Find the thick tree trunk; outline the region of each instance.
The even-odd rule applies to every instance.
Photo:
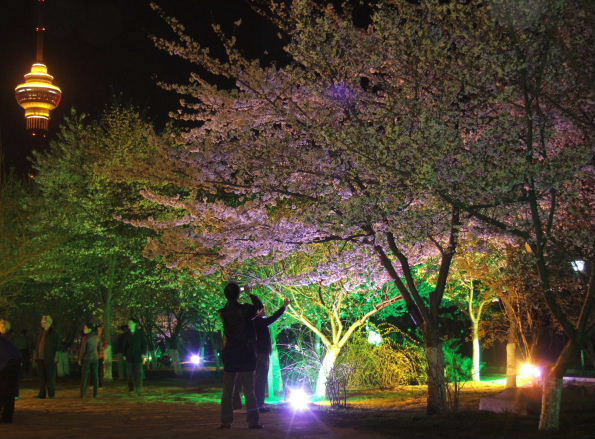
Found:
[[[516,388],[517,384],[517,376],[516,353],[516,342],[509,341],[506,346],[506,388]]]
[[[180,361],[180,356],[179,351],[177,347],[170,349],[173,368],[174,370],[174,374],[177,376],[182,376],[182,367]]]
[[[339,346],[330,346],[327,350],[325,354],[320,368],[318,374],[315,390],[315,398],[324,398],[326,395],[326,384],[327,380],[339,354],[341,347]]]
[[[559,356],[555,365],[543,376],[542,397],[542,401],[539,425],[539,432],[553,432],[559,430],[559,420],[563,386],[563,377],[572,356],[575,351],[576,346],[574,342],[570,339]]]
[[[472,357],[473,361],[472,376],[472,381],[480,381],[480,351],[479,328],[477,322],[473,321],[472,324]]]
[[[428,414],[437,414],[446,412],[448,408],[448,400],[447,385],[445,375],[445,361],[444,357],[443,346],[441,342],[433,343],[427,341],[426,351],[428,366],[428,380],[427,411]]]
[[[539,431],[548,432],[557,431],[559,428],[559,417],[563,385],[563,378],[555,376],[555,374],[549,373],[543,377],[542,398],[542,403],[539,426]]]

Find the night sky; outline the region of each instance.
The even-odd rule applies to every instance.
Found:
[[[117,96],[120,101],[136,105],[160,127],[168,120],[168,112],[177,109],[178,96],[161,89],[155,84],[159,80],[174,82],[184,81],[195,67],[154,47],[149,35],[172,37],[173,33],[162,20],[149,6],[149,0],[47,0],[45,8],[45,61],[57,84],[63,90],[63,99],[59,108],[52,112],[50,139],[54,136],[61,121],[73,108],[92,115],[98,115]],[[35,0],[0,0],[0,45],[2,56],[0,72],[0,141],[4,150],[5,162],[21,171],[28,170],[27,158],[32,148],[45,148],[25,132],[24,112],[14,99],[14,87],[23,80],[23,75],[29,71],[35,56],[35,28],[37,17]],[[272,26],[248,7],[244,0],[160,0],[159,4],[171,15],[177,17],[197,40],[216,51],[221,49],[211,29],[211,23],[219,23],[226,29],[232,29],[233,22],[242,17],[238,36],[245,51],[256,57],[265,50],[279,53],[281,47]]]

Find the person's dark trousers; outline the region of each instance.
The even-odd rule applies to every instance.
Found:
[[[86,398],[90,377],[93,385],[93,397],[96,397],[98,393],[98,384],[99,380],[98,367],[98,360],[87,360],[83,361],[81,369],[81,383],[80,394],[81,398]]]
[[[224,376],[223,391],[221,403],[221,424],[228,426],[232,424],[233,420],[233,398],[235,386],[239,386],[244,394],[246,399],[247,413],[247,421],[249,426],[258,425],[259,419],[259,415],[258,408],[254,394],[254,372],[224,372]]]
[[[20,361],[10,360],[0,372],[0,421],[3,423],[12,423],[15,406],[15,399],[18,394],[20,372],[21,366]]]
[[[104,359],[102,358],[101,357],[98,361],[98,384],[99,388],[102,388],[103,387],[104,377]]]
[[[128,384],[129,391],[136,391],[137,394],[143,391],[142,378],[142,362],[135,363],[131,362],[127,362]]]
[[[269,368],[270,358],[269,354],[263,353],[257,353],[256,358],[255,385],[255,395],[257,404],[259,408],[263,408],[265,404],[265,400],[268,381],[268,374]]]
[[[258,408],[264,408],[268,381],[268,373],[270,362],[270,355],[266,353],[256,353],[256,367],[254,381],[254,391]],[[243,405],[241,394],[241,386],[237,381],[237,376],[236,379],[236,383],[233,396],[233,409],[236,410],[241,409]]]
[[[56,365],[54,361],[37,360],[38,371],[40,380],[40,388],[38,396],[40,398],[44,398],[47,396],[51,398],[55,396]]]

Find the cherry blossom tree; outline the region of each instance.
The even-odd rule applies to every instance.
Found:
[[[480,336],[482,332],[482,320],[491,305],[499,300],[500,289],[492,287],[501,276],[500,272],[504,257],[496,246],[491,246],[485,241],[477,237],[467,237],[460,246],[459,253],[453,267],[451,281],[448,286],[447,293],[448,298],[456,303],[459,308],[469,319],[471,323],[472,358],[473,362],[472,377],[473,381],[480,381],[480,363],[481,353]]]
[[[295,321],[304,326],[321,342],[325,349],[317,376],[314,391],[316,397],[321,398],[326,396],[326,383],[330,373],[342,349],[360,329],[364,328],[370,319],[390,306],[403,300],[398,290],[388,283],[389,279],[381,265],[369,266],[370,256],[361,251],[348,251],[334,243],[319,247],[318,252],[297,254],[274,265],[250,271],[247,277],[253,285],[259,285],[258,291],[270,292],[285,299],[291,299],[287,312]]]
[[[570,17],[581,2],[563,1],[537,8],[532,4],[506,1],[456,3],[385,1],[372,10],[370,26],[355,26],[348,10],[324,8],[309,0],[296,0],[289,5],[273,2],[269,10],[287,42],[285,49],[289,61],[281,66],[243,57],[236,40],[217,27],[226,55],[218,58],[191,38],[178,20],[168,19],[178,38],[173,41],[157,39],[157,45],[200,66],[201,71],[233,81],[236,87],[222,89],[195,73],[188,84],[168,86],[185,97],[177,117],[194,125],[179,138],[174,148],[157,144],[153,158],[134,172],[146,179],[174,184],[184,189],[176,196],[158,191],[144,191],[145,198],[173,209],[170,218],[151,218],[136,223],[163,232],[153,249],[169,258],[172,265],[231,269],[255,257],[275,262],[309,246],[335,241],[370,247],[402,295],[424,335],[429,363],[428,412],[445,410],[446,396],[438,316],[461,228],[470,216],[482,224],[486,232],[505,236],[531,248],[545,303],[570,340],[555,366],[545,376],[540,430],[557,429],[562,375],[575,349],[592,329],[593,282],[583,290],[582,312],[574,316],[558,304],[550,265],[564,252],[592,257],[593,243],[577,231],[578,218],[588,219],[590,206],[575,203],[577,182],[582,182],[580,194],[589,194],[592,175],[593,140],[583,116],[592,114],[592,95],[585,79],[594,63],[580,62],[574,76],[559,64],[567,58],[557,42],[561,35],[566,45],[590,60],[591,52],[580,43],[592,38],[587,20]],[[422,298],[411,267],[432,256],[438,256],[436,287],[427,301]],[[569,90],[581,90],[585,99],[569,100]],[[564,29],[570,19],[572,32]]]
[[[541,432],[558,429],[563,375],[575,353],[593,329],[593,310],[595,274],[588,274],[576,296],[581,304],[573,309],[563,306],[556,284],[557,266],[566,257],[567,265],[578,253],[591,262],[594,254],[592,203],[578,201],[593,199],[593,130],[586,128],[593,115],[593,90],[580,81],[584,76],[569,74],[568,57],[575,59],[579,52],[592,66],[593,54],[592,48],[581,48],[584,42],[592,40],[592,27],[583,20],[591,9],[583,2],[557,2],[536,8],[534,4],[500,1],[481,8],[456,7],[458,14],[443,17],[443,28],[456,36],[456,46],[452,46],[454,63],[437,65],[464,90],[459,113],[445,120],[445,126],[454,120],[461,134],[459,149],[450,156],[451,164],[448,174],[440,175],[442,198],[485,224],[487,228],[516,239],[530,249],[545,303],[555,322],[563,329],[569,341],[554,365],[545,373],[540,424]],[[579,92],[583,95],[570,106],[568,97]],[[557,43],[564,39],[565,47]]]
[[[445,166],[433,151],[446,140],[442,135],[431,141],[428,132],[439,134],[429,116],[411,110],[420,99],[431,99],[434,111],[451,104],[451,97],[432,99],[432,91],[421,86],[434,67],[406,57],[402,66],[395,65],[392,55],[403,42],[393,29],[403,18],[394,14],[377,20],[368,30],[359,28],[332,8],[321,11],[312,1],[298,1],[285,13],[283,29],[291,40],[286,49],[293,62],[280,68],[245,58],[218,27],[228,57],[222,61],[185,34],[185,29],[176,19],[168,19],[179,40],[157,40],[158,45],[199,65],[214,75],[235,80],[234,89],[221,89],[194,73],[188,85],[169,86],[187,97],[178,118],[193,122],[195,126],[178,138],[175,148],[155,144],[155,158],[131,171],[138,178],[175,185],[184,189],[176,197],[156,190],[142,192],[147,199],[173,209],[170,218],[151,218],[129,222],[159,231],[163,237],[151,249],[170,260],[170,266],[230,270],[255,257],[274,263],[308,247],[330,242],[344,242],[371,248],[374,255],[369,264],[380,263],[403,297],[414,320],[424,334],[429,365],[428,412],[440,412],[448,408],[442,342],[438,329],[439,313],[463,218],[458,207],[453,207],[432,191],[435,168]],[[427,300],[422,297],[412,268],[427,256],[438,256],[436,287]],[[412,21],[404,34],[410,42],[428,47]],[[412,83],[403,82],[400,69],[416,76]],[[345,51],[358,63],[344,62]],[[391,54],[391,62],[386,62],[385,53]]]

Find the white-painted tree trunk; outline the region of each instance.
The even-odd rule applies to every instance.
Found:
[[[472,326],[472,355],[473,359],[472,378],[473,381],[480,381],[480,355],[481,357],[479,334],[479,328],[477,323],[473,321]]]
[[[517,385],[516,380],[517,376],[516,353],[516,343],[512,342],[508,342],[506,346],[506,380],[507,378],[506,387],[509,388],[516,388]]]
[[[341,347],[337,346],[332,346],[327,349],[325,354],[320,368],[318,374],[315,390],[315,398],[324,398],[326,395],[326,382],[339,354]]]

